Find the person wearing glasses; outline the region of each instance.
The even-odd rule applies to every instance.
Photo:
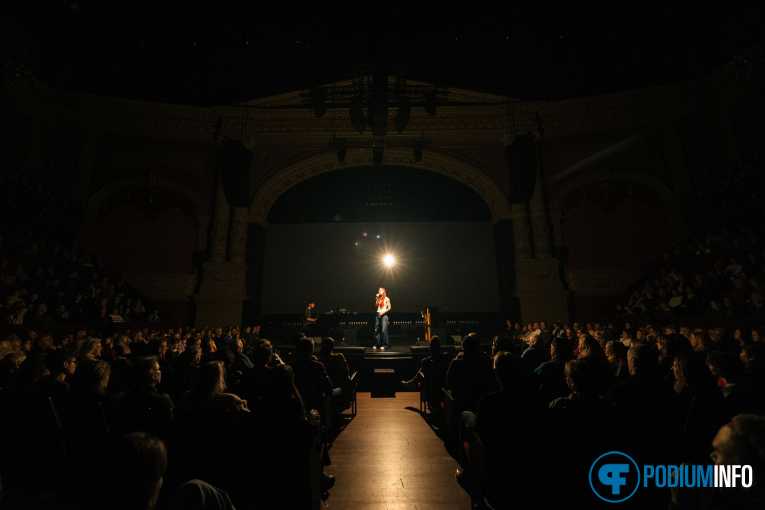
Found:
[[[168,395],[160,392],[158,388],[162,378],[162,372],[156,356],[146,356],[135,360],[132,367],[133,389],[124,395],[118,405],[119,426],[123,429],[119,433],[128,433],[141,430],[155,434],[161,438],[167,439],[172,437],[173,423],[172,410],[174,406],[172,401]]]

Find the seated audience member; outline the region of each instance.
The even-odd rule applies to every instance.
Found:
[[[146,334],[145,336],[142,331],[137,331],[132,338],[132,340],[130,348],[132,352],[133,358],[144,357],[148,356],[149,340]]]
[[[172,413],[173,403],[169,396],[159,392],[157,387],[161,381],[161,371],[156,357],[149,356],[136,359],[132,369],[133,389],[125,394],[120,400],[118,407],[118,428],[123,432],[143,431],[155,434],[163,438],[172,438],[173,420]]]
[[[553,336],[553,331],[548,328],[547,322],[542,321],[540,324],[540,333],[539,335],[542,349],[545,349],[549,346]]]
[[[631,445],[631,449],[644,456],[665,456],[669,448],[677,439],[680,417],[676,412],[678,400],[670,385],[658,370],[658,352],[654,347],[637,344],[630,348],[627,354],[629,377],[613,385],[606,394],[605,401],[612,407],[617,421],[616,426],[624,440]],[[665,433],[658,436],[645,434],[644,431],[662,429]]]
[[[524,333],[524,330],[520,323],[516,322],[513,326],[512,329],[508,328],[508,332],[506,334],[512,339],[514,344],[523,343],[522,337]]]
[[[667,382],[674,384],[674,377],[673,367],[675,355],[691,355],[694,351],[688,339],[681,335],[673,333],[671,334],[660,334],[657,338],[657,347],[659,351],[659,372]]]
[[[184,478],[192,477],[205,479],[230,492],[234,500],[241,501],[247,497],[242,491],[246,485],[245,478],[252,468],[252,455],[256,452],[246,447],[243,431],[241,412],[249,413],[246,401],[231,393],[226,393],[226,372],[221,361],[212,361],[200,365],[190,390],[184,394],[174,412],[179,458],[183,465]],[[259,426],[248,427],[248,433],[259,437]]]
[[[236,510],[228,493],[206,482],[197,479],[193,479],[181,485],[173,496],[168,505],[170,510]]]
[[[259,441],[259,455],[269,460],[268,468],[263,475],[263,488],[256,496],[256,508],[310,508],[310,488],[307,453],[318,433],[318,414],[313,411],[309,414],[306,410],[290,366],[282,364],[274,367],[271,377],[270,392],[263,402],[263,411],[269,418],[261,435],[268,440],[263,444]],[[328,489],[334,482],[334,478],[325,475],[323,485]],[[305,344],[301,344],[303,352],[298,354],[302,360],[306,359]]]
[[[510,337],[504,336],[495,336],[492,342],[492,364],[494,358],[498,353],[503,352],[512,352],[516,354],[513,341]],[[517,353],[522,354],[522,350]]]
[[[302,398],[304,405],[309,409],[323,410],[323,398],[332,393],[333,385],[327,374],[325,366],[313,359],[314,344],[312,339],[303,336],[298,342],[296,356],[296,360],[289,364],[294,374],[295,384]]]
[[[202,352],[199,346],[193,346],[186,349],[178,356],[174,365],[174,376],[168,390],[170,395],[174,401],[179,400],[182,395],[191,388],[192,381],[201,363]]]
[[[48,312],[47,304],[41,301],[37,306],[34,312],[27,315],[25,319],[25,323],[36,325],[49,326],[55,324],[55,320]]]
[[[446,385],[446,375],[452,358],[442,353],[441,348],[441,342],[439,336],[433,336],[429,343],[430,356],[422,359],[420,369],[411,381],[401,381],[406,390],[415,391],[419,382],[425,385],[425,393],[428,404],[433,409],[440,409],[440,404],[443,400],[443,389]]]
[[[592,332],[591,336],[597,340],[603,350],[605,351],[606,345],[610,339],[608,333],[604,330],[597,330]],[[637,336],[637,331],[636,334]]]
[[[757,412],[762,408],[748,392],[745,384],[741,384],[743,375],[743,366],[738,356],[733,353],[711,351],[706,356],[706,362],[710,371],[717,379],[719,388],[725,400],[724,409],[724,417],[727,421],[737,414]]]
[[[244,354],[244,344],[241,338],[235,338],[228,344],[228,348],[233,355],[233,360],[229,371],[237,374],[237,377],[233,378],[236,382],[244,372],[254,367],[252,362],[247,355]]]
[[[117,358],[116,353],[114,349],[114,340],[112,336],[107,336],[101,340],[102,347],[101,354],[101,359],[113,364]]]
[[[614,449],[616,430],[603,424],[611,422],[611,410],[600,397],[601,374],[590,364],[580,359],[574,359],[565,363],[566,382],[571,392],[569,396],[556,399],[549,404],[552,422],[550,426],[556,431],[550,445],[550,453],[557,461],[553,463],[548,463],[548,480],[555,480],[560,489],[548,495],[554,502],[544,508],[556,508],[568,501],[592,501],[592,491],[577,478],[572,478],[572,473],[587,473],[593,460],[603,453]]]
[[[16,390],[21,390],[21,382],[19,376],[19,370],[22,364],[27,358],[26,354],[20,352],[16,352],[8,350],[4,350],[0,352],[0,387]]]
[[[480,347],[480,339],[476,333],[470,333],[462,339],[462,353],[458,354],[450,364],[446,376],[447,386],[451,391],[458,405],[461,410],[475,412],[481,396],[496,389],[497,384],[490,361],[481,354]]]
[[[698,329],[690,333],[689,340],[694,351],[694,352],[699,353],[700,356],[705,357],[707,353],[711,352],[714,349],[709,335],[704,330]]]
[[[132,359],[131,343],[128,335],[124,334],[117,335],[117,340],[114,346],[114,348],[116,359],[128,360]]]
[[[541,334],[532,334],[528,338],[529,347],[524,350],[521,357],[523,360],[527,373],[531,373],[544,362],[549,360],[549,351],[545,345]]]
[[[235,392],[249,403],[250,408],[256,409],[259,404],[270,393],[271,376],[275,366],[282,363],[278,355],[274,353],[272,345],[270,341],[266,339],[261,339],[257,344],[252,354],[253,368],[244,373],[240,382],[237,387]]]
[[[83,368],[79,367],[72,382],[69,398],[68,444],[72,454],[80,464],[92,461],[94,452],[106,443],[110,434],[118,425],[117,407],[121,394],[107,392],[111,374],[110,364],[100,360]]]
[[[484,492],[495,508],[504,508],[509,504],[524,508],[544,508],[545,497],[542,490],[546,481],[538,474],[545,470],[549,457],[543,453],[549,438],[546,404],[539,396],[527,390],[524,381],[525,370],[521,359],[508,352],[501,352],[494,358],[494,373],[501,389],[496,392],[484,394],[480,399],[475,417],[468,411],[464,416],[470,432],[470,422],[475,421],[475,431],[486,448]]]
[[[662,324],[669,323],[674,323],[677,319],[677,315],[673,309],[669,305],[666,300],[659,303],[659,308],[654,312],[654,316],[657,321]]]
[[[93,337],[89,337],[82,340],[76,352],[77,363],[81,367],[87,364],[94,363],[100,359],[102,348],[100,339]]]
[[[707,508],[711,510],[744,510],[765,508],[765,448],[765,416],[752,414],[739,414],[719,429],[711,442],[712,448],[711,458],[715,465],[751,465],[753,480],[749,488],[737,483],[735,487],[708,489],[708,490],[678,486],[671,489],[672,501],[669,510],[694,510]],[[701,457],[706,448],[696,456]],[[686,463],[693,463],[690,459]]]
[[[695,293],[694,287],[689,285],[685,290],[686,294],[682,305],[684,315],[694,317],[703,315],[704,310],[703,299],[702,297]]]
[[[111,508],[123,510],[151,510],[156,506],[163,483],[168,461],[168,454],[164,442],[158,437],[142,432],[135,432],[117,438],[112,446],[105,450],[103,462],[93,464],[84,479],[91,482],[75,494],[75,500],[80,500],[78,507],[88,509],[98,509]]]
[[[197,371],[190,390],[182,397],[178,405],[179,409],[198,411],[211,410],[248,411],[246,401],[231,393],[225,393],[226,385],[226,372],[221,361],[212,361],[201,365]]]
[[[67,417],[69,398],[69,384],[66,379],[73,375],[77,367],[77,363],[72,352],[65,350],[58,350],[44,355],[43,362],[48,370],[49,374],[40,378],[35,384],[33,389],[38,399],[46,402],[50,398],[61,418],[66,423]]]
[[[740,358],[743,364],[744,370],[742,385],[754,401],[759,404],[759,413],[765,413],[765,344],[761,343],[752,343],[744,345],[741,349]]]
[[[335,342],[333,338],[327,337],[322,340],[318,361],[323,364],[329,378],[332,382],[334,387],[333,395],[348,395],[350,392],[350,385],[352,384],[350,380],[348,364],[343,354],[339,353],[334,353]]]
[[[622,343],[617,341],[608,341],[605,346],[605,353],[613,371],[614,381],[622,381],[630,376],[628,365],[627,353],[629,349]]]
[[[205,363],[216,360],[220,359],[220,355],[218,353],[218,346],[213,338],[208,337],[201,342],[202,357],[200,363]]]
[[[34,331],[30,331],[28,336],[33,342],[33,344],[29,354],[46,354],[51,352],[55,350],[53,343],[53,337],[49,334],[37,335]]]
[[[538,386],[538,391],[545,401],[549,403],[557,398],[567,396],[570,392],[567,385],[564,367],[566,362],[572,359],[573,355],[568,338],[564,337],[553,337],[550,347],[551,360],[543,363],[536,368],[534,372]]]
[[[680,445],[682,453],[698,452],[708,445],[715,433],[724,421],[724,398],[718,389],[716,379],[709,370],[704,359],[694,355],[680,355],[675,357],[673,368],[675,379],[674,389],[679,398],[678,407],[683,425],[683,431]]]
[[[577,358],[591,365],[598,375],[599,380],[600,394],[603,395],[613,382],[614,377],[612,373],[612,369],[604,351],[599,342],[590,335],[581,335],[579,345],[579,351]]]
[[[259,331],[260,327],[258,326],[253,327],[247,326],[241,336],[244,343],[244,353],[252,360],[252,354],[257,344],[260,339],[259,335]]]

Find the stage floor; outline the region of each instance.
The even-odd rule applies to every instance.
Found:
[[[398,392],[396,398],[372,398],[370,393],[358,393],[358,413],[335,440],[330,451],[332,465],[326,467],[325,472],[336,476],[336,483],[327,500],[322,503],[322,509],[396,509],[441,510],[447,508],[470,508],[470,495],[455,481],[455,471],[458,465],[445,449],[444,444],[419,413],[419,394],[412,392]]]

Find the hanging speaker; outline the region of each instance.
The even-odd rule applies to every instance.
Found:
[[[217,153],[217,162],[226,199],[229,204],[235,207],[245,207],[249,205],[250,180],[250,171],[253,159],[251,151],[242,145],[240,140],[225,139]]]
[[[539,164],[539,159],[535,136],[532,134],[516,135],[511,144],[506,147],[505,154],[510,184],[509,193],[511,203],[521,203],[529,201],[534,191]]]

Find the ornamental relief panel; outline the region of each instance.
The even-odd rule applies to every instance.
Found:
[[[245,257],[247,236],[248,214],[248,209],[245,207],[236,207],[231,218],[230,231],[229,258],[233,261],[243,261]]]
[[[620,294],[626,290],[642,277],[642,272],[638,270],[628,269],[613,269],[611,270],[573,270],[566,273],[570,288],[576,295],[581,297],[608,296]]]
[[[185,301],[193,292],[196,279],[196,275],[150,274],[131,274],[126,276],[126,280],[133,286],[153,301]]]
[[[516,255],[517,258],[530,258],[533,254],[530,225],[526,216],[517,214],[512,217]]]
[[[516,273],[519,283],[559,283],[558,260],[546,261],[542,261],[535,259],[528,259],[530,260],[516,261]]]

